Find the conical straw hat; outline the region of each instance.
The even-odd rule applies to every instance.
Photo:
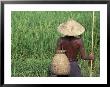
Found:
[[[77,36],[82,34],[85,30],[85,29],[81,24],[74,20],[70,20],[66,22],[59,25],[58,30],[58,32],[62,33],[63,35],[72,36]]]

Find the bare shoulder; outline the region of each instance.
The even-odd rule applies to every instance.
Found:
[[[82,42],[82,38],[74,38],[76,39],[72,39],[78,42]]]
[[[83,43],[83,42],[82,38],[77,38],[73,41],[79,45],[82,45]]]

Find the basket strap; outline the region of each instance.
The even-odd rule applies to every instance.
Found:
[[[63,47],[62,43],[63,41],[61,37],[61,50],[64,50]]]

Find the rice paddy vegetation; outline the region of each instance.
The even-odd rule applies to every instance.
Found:
[[[56,45],[58,38],[62,36],[61,34],[57,32],[57,28],[59,25],[60,24],[68,20],[69,19],[73,19],[81,23],[85,28],[85,33],[83,33],[82,37],[84,41],[84,45],[86,49],[86,53],[89,54],[91,50],[91,46],[92,36],[91,38],[92,30],[92,11],[12,11],[11,14],[11,76],[14,77],[47,77],[48,75],[48,66],[50,65],[53,55],[54,57]],[[98,12],[95,12],[95,25],[93,33],[94,41],[94,47],[93,45],[94,51],[95,59],[93,63],[92,76],[95,77],[99,77],[100,75],[100,12],[96,11]],[[90,68],[89,61],[86,60],[86,61],[83,60],[79,57],[78,63],[81,68],[82,75],[85,77],[89,77],[90,72]]]

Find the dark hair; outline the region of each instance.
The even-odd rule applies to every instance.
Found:
[[[69,36],[65,36],[61,39],[71,40],[81,38],[81,35],[77,36],[79,37]]]

